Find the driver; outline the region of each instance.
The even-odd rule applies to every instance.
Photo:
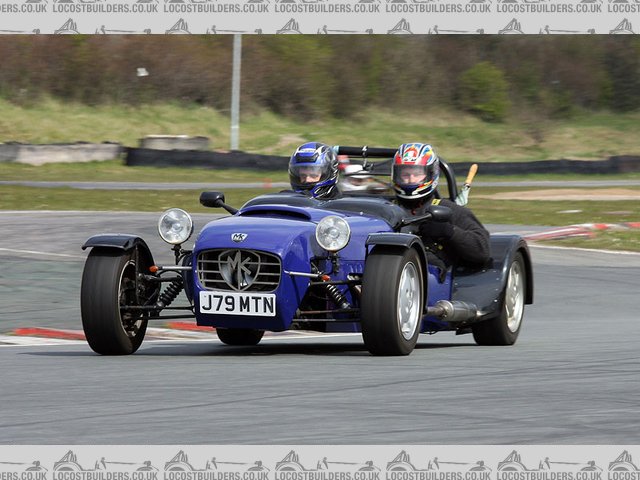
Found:
[[[429,219],[419,225],[418,231],[428,252],[428,259],[442,268],[442,261],[446,268],[451,265],[482,266],[490,260],[490,248],[489,233],[470,210],[450,200],[436,198],[440,167],[439,158],[431,145],[419,143],[408,143],[400,146],[394,157],[392,165],[392,185],[395,192],[397,203],[412,215],[424,215],[428,206],[438,204],[450,208],[452,212],[449,222],[437,222]]]
[[[340,192],[337,186],[338,174],[338,159],[333,149],[324,143],[309,142],[298,147],[291,157],[288,170],[292,189],[297,192],[305,194],[317,199],[326,200],[340,197]]]

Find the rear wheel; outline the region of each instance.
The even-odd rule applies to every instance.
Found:
[[[146,333],[148,313],[122,308],[142,305],[152,296],[157,294],[157,287],[145,283],[137,279],[137,272],[148,269],[149,262],[137,257],[135,250],[124,252],[120,250],[94,248],[90,253],[85,264],[81,288],[81,313],[84,332],[90,347],[97,353],[105,355],[122,355],[134,353],[140,346]]]
[[[413,248],[400,251],[389,251],[373,252],[367,259],[363,276],[361,306],[361,319],[363,339],[367,349],[374,355],[407,355],[412,352],[416,345],[420,330],[424,302],[423,276],[419,256]]]
[[[257,345],[264,335],[264,331],[260,330],[248,329],[222,328],[216,328],[217,335],[220,341],[228,345],[237,346],[250,346]]]
[[[503,294],[503,307],[498,317],[472,325],[473,337],[478,345],[513,345],[516,341],[521,328],[524,312],[526,285],[526,273],[524,261],[521,253],[517,252],[510,266],[506,284]]]

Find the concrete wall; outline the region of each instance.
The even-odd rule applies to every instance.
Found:
[[[39,165],[47,163],[61,163],[111,160],[119,157],[127,150],[121,144],[106,142],[100,144],[81,142],[66,144],[25,144],[13,142],[0,144],[0,162],[12,162]],[[201,151],[210,149],[210,142],[208,137],[179,135],[174,136],[168,135],[150,135],[140,140],[141,146],[158,151],[176,150],[183,151]]]
[[[210,150],[211,146],[209,138],[202,136],[172,135],[148,135],[140,140],[140,148],[160,150],[194,150],[203,151]]]
[[[34,165],[41,165],[47,163],[60,163],[98,161],[111,160],[119,157],[124,151],[122,145],[115,143],[103,143],[99,144],[85,143],[63,144],[35,145],[15,143],[7,143],[5,144],[0,144],[0,162],[12,162],[29,164]]]

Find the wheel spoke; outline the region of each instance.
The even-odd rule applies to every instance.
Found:
[[[136,306],[137,302],[136,297],[136,284],[135,280],[136,270],[136,264],[131,260],[122,270],[119,292],[119,304],[121,307],[130,306]],[[143,320],[141,313],[129,310],[126,311],[120,310],[120,315],[122,326],[127,336],[134,338],[142,326]]]

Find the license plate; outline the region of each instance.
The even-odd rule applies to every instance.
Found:
[[[246,293],[223,292],[200,291],[200,312],[205,314],[232,315],[263,316],[272,317],[276,315],[276,298],[275,294]]]

